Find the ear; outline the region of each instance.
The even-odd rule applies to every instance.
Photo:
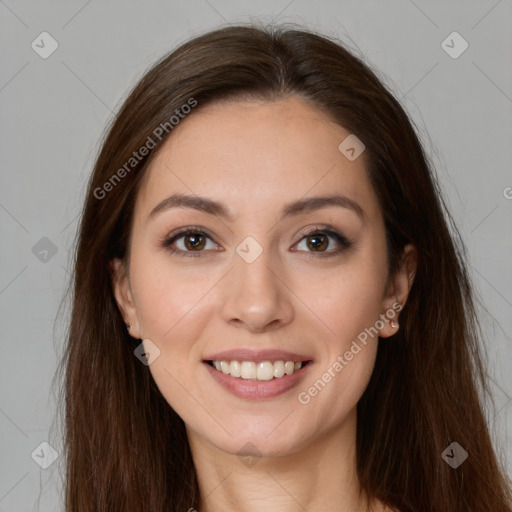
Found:
[[[411,244],[407,244],[404,248],[400,267],[395,274],[389,279],[383,299],[383,310],[380,315],[384,325],[379,331],[379,337],[385,338],[393,335],[399,330],[399,313],[405,305],[416,274],[418,257],[416,247]]]
[[[130,284],[128,269],[126,267],[125,261],[119,258],[114,258],[109,263],[109,269],[111,277],[113,290],[118,307],[123,317],[125,324],[129,324],[128,331],[131,337],[140,338],[140,324],[137,317],[136,309]]]

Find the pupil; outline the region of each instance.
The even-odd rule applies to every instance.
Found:
[[[204,241],[200,240],[202,236],[203,235],[189,235],[187,238],[187,244],[188,248],[194,248],[192,249],[202,248],[204,245]],[[189,241],[193,240],[192,241],[192,242]]]
[[[311,242],[311,240],[315,241],[311,244],[315,249],[321,248],[321,247],[325,248],[325,245],[326,237],[322,235],[314,235],[309,237],[308,237]]]

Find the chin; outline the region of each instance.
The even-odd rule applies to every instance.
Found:
[[[224,452],[241,457],[247,456],[254,457],[280,457],[290,455],[302,449],[308,436],[303,433],[301,434],[284,427],[284,423],[276,428],[282,418],[277,421],[273,421],[270,429],[266,421],[264,426],[260,425],[244,428],[248,425],[239,424],[237,428],[226,426],[232,436],[224,435],[220,438],[207,438],[209,442]]]

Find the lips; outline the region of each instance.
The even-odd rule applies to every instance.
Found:
[[[314,359],[310,356],[275,349],[265,350],[237,349],[210,354],[203,361],[211,376],[223,387],[237,397],[248,399],[262,399],[275,397],[294,387],[302,379]]]
[[[311,356],[274,349],[260,350],[257,351],[249,349],[234,349],[211,354],[203,358],[203,361],[219,361],[224,360],[231,361],[235,360],[240,361],[250,361],[254,362],[269,361],[273,363],[280,360],[285,361],[299,362],[314,361]]]

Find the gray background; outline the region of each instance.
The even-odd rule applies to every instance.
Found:
[[[69,278],[70,255],[85,187],[104,127],[130,89],[154,60],[191,36],[223,24],[253,19],[300,23],[341,38],[361,53],[400,99],[418,127],[468,249],[471,273],[478,293],[487,310],[483,317],[496,409],[488,411],[494,443],[512,474],[512,352],[512,229],[512,157],[512,0],[452,1],[400,0],[386,1],[354,1],[260,0],[256,2],[228,0],[154,1],[44,1],[0,0],[1,39],[0,100],[1,181],[0,196],[1,255],[0,294],[2,345],[0,388],[0,511],[62,511],[59,501],[62,456],[46,470],[36,464],[37,456],[49,458],[48,448],[37,448],[46,440],[59,452],[59,434],[52,432],[56,409],[52,380],[62,348],[67,309],[56,315]],[[44,60],[30,46],[44,30],[58,42],[58,49]],[[441,45],[451,32],[457,31],[470,45],[458,58],[452,58]],[[460,41],[447,39],[454,52],[460,48]]]

